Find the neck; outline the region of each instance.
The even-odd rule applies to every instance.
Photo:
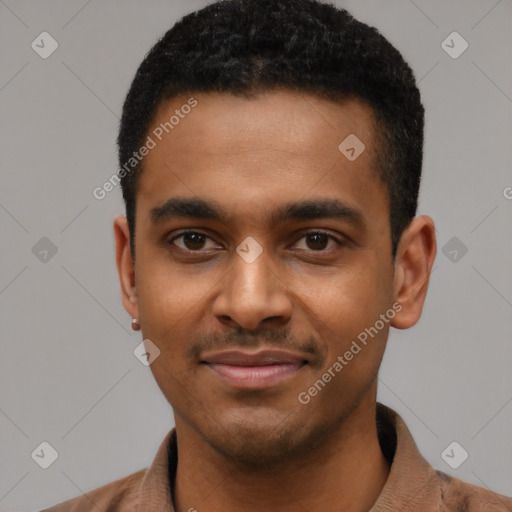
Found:
[[[260,512],[270,510],[277,512],[289,512],[298,510],[322,510],[326,512],[368,512],[378,498],[389,472],[389,465],[380,448],[375,418],[375,403],[366,405],[362,403],[325,442],[298,460],[287,460],[271,467],[248,468],[224,457],[198,436],[194,436],[188,426],[177,419],[176,424],[179,457],[175,483],[174,504],[176,512],[233,512],[241,510],[249,512]]]

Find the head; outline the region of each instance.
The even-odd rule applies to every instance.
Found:
[[[187,16],[173,26],[149,52],[137,72],[125,101],[118,141],[120,167],[127,169],[126,164],[145,143],[158,108],[164,101],[180,95],[189,96],[201,92],[217,92],[248,97],[279,88],[342,102],[352,98],[362,100],[371,107],[375,116],[376,142],[379,147],[374,165],[388,194],[392,243],[391,247],[394,255],[401,234],[416,213],[422,166],[424,111],[412,71],[401,55],[376,29],[356,20],[346,11],[312,0],[220,1]],[[143,163],[132,166],[121,181],[134,254],[135,219],[137,183],[144,167]]]
[[[182,19],[151,49],[138,70],[125,101],[118,142],[126,216],[115,219],[118,267],[126,310],[140,320],[144,337],[159,347],[160,355],[151,365],[152,373],[175,411],[176,425],[193,431],[221,453],[249,463],[300,453],[307,445],[310,449],[363,408],[371,412],[375,402],[377,376],[390,326],[407,329],[420,317],[435,250],[434,225],[428,217],[415,217],[421,172],[424,112],[412,72],[399,53],[377,30],[355,20],[348,12],[313,0],[227,0],[210,5]],[[263,389],[240,389],[213,372],[210,357],[225,349],[242,349],[279,348],[301,357],[301,367],[286,380]],[[332,376],[321,390],[306,392],[327,373]]]

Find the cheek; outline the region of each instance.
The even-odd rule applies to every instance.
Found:
[[[195,369],[188,357],[187,346],[191,337],[204,329],[206,320],[205,299],[215,283],[221,278],[222,274],[216,271],[207,272],[179,267],[163,255],[158,253],[145,253],[141,250],[136,264],[137,288],[139,307],[139,315],[144,338],[150,339],[160,350],[160,356],[149,366],[156,381],[166,397],[180,402],[187,399],[187,394]]]
[[[342,339],[356,335],[367,326],[373,324],[378,317],[387,307],[387,298],[388,294],[387,285],[382,282],[377,271],[370,265],[360,265],[358,269],[350,268],[340,268],[321,278],[300,278],[300,288],[296,288],[298,297],[302,297],[305,309],[310,314],[312,322],[316,324],[320,332],[324,332],[327,337],[340,334]]]
[[[331,283],[328,293],[319,293],[311,298],[311,303],[317,313],[311,319],[313,327],[319,334],[319,341],[323,346],[325,356],[322,367],[317,369],[315,378],[310,383],[312,393],[316,393],[318,389],[322,389],[318,404],[348,404],[357,402],[375,381],[383,357],[390,324],[379,319],[380,315],[385,314],[389,307],[386,302],[384,293],[375,288],[374,283],[370,278],[370,284],[366,281],[360,280],[356,282],[344,281],[337,283]],[[330,382],[324,387],[320,380]]]
[[[329,385],[330,391],[323,396],[325,400],[332,398],[339,401],[337,393],[341,393],[347,399],[353,399],[373,382],[381,362],[385,347],[390,323],[380,320],[380,315],[385,313],[390,308],[389,297],[390,276],[384,277],[384,269],[368,254],[366,258],[366,264],[354,266],[345,269],[341,268],[326,279],[314,283],[305,281],[303,290],[307,299],[304,309],[309,310],[311,326],[317,333],[325,355],[323,366],[317,374],[321,379],[323,372],[331,371],[325,378],[330,379],[330,374],[334,374],[333,385]],[[333,392],[338,398],[330,396]]]
[[[169,331],[177,328],[182,331],[184,325],[194,324],[198,327],[197,318],[205,297],[215,282],[223,276],[219,271],[201,271],[199,267],[184,268],[173,263],[165,254],[142,255],[136,263],[136,283],[139,305],[139,315],[144,334],[165,338],[169,335]]]

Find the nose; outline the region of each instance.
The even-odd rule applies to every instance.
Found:
[[[269,323],[280,325],[286,325],[291,318],[292,304],[287,291],[287,287],[272,266],[264,251],[256,260],[249,263],[235,253],[234,263],[231,269],[222,281],[222,288],[213,305],[213,313],[220,322],[232,328],[240,328],[251,330],[264,326]]]

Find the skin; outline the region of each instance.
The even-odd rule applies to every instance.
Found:
[[[193,508],[212,512],[317,510],[353,512],[370,510],[388,477],[389,466],[380,449],[375,422],[377,375],[391,325],[402,330],[413,326],[420,317],[436,250],[434,222],[427,216],[416,217],[402,235],[396,256],[392,259],[388,193],[372,165],[376,154],[373,110],[355,98],[340,104],[292,91],[268,91],[250,99],[229,94],[203,93],[194,95],[199,104],[145,158],[137,195],[135,261],[130,254],[128,225],[124,215],[114,220],[117,263],[124,307],[132,318],[139,318],[144,339],[151,339],[162,352],[150,367],[158,385],[174,410],[179,458],[175,487],[175,509],[180,512]],[[232,387],[199,361],[206,350],[264,347],[299,350],[309,361],[295,376],[267,389],[243,391]],[[361,212],[361,223],[339,218],[289,219],[275,225],[269,212],[286,203],[314,199],[336,199]],[[298,401],[298,394],[308,390],[366,328],[371,326],[397,302],[402,310],[305,406]],[[202,199],[218,203],[229,214],[226,222],[197,218],[166,218],[154,224],[150,211],[174,197]],[[338,144],[353,132],[367,148],[353,163],[338,150]],[[249,264],[235,250],[248,235],[258,241],[263,253]],[[154,126],[166,121],[189,97],[170,99],[159,107]],[[207,239],[178,238],[184,227],[207,235]],[[320,231],[336,238],[318,238],[304,235]]]

